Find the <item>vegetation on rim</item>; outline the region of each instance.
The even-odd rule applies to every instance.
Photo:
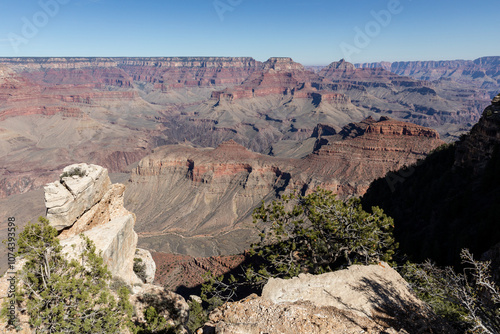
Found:
[[[259,243],[252,245],[250,259],[237,276],[231,275],[227,277],[211,277],[202,289],[204,299],[216,304],[218,300],[232,300],[239,294],[238,290],[260,290],[270,277],[290,278],[302,272],[318,274],[342,268],[352,264],[369,264],[391,260],[397,246],[392,235],[393,221],[378,208],[374,207],[371,214],[362,209],[359,200],[355,198],[345,201],[338,200],[333,192],[319,189],[306,196],[298,195],[283,196],[281,200],[275,201],[268,205],[263,203],[253,214],[255,224],[264,228]]]

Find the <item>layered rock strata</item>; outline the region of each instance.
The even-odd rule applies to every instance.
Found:
[[[141,160],[132,175],[125,195],[127,206],[137,212],[140,222],[137,226],[141,246],[158,252],[175,253],[201,257],[235,254],[242,252],[255,238],[251,215],[254,209],[264,201],[271,201],[284,193],[295,191],[307,194],[319,186],[331,190],[343,198],[363,194],[373,179],[384,176],[388,171],[412,164],[443,143],[435,131],[412,124],[383,118],[378,121],[370,118],[360,123],[352,124],[336,133],[333,127],[322,125],[314,134],[314,151],[301,158],[293,159],[263,155],[248,150],[233,141],[228,141],[215,148],[196,148],[188,145],[166,146],[157,148],[154,153]]]
[[[496,56],[483,57],[472,60],[414,61],[403,62],[405,61],[356,64],[357,68],[381,68],[390,71],[399,75],[412,77],[421,80],[427,80],[435,82],[439,85],[444,83],[448,86],[454,86],[449,83],[461,84],[488,92],[495,95],[500,89],[500,57]]]
[[[487,58],[475,63],[478,73],[470,76],[478,79],[460,82],[443,80],[429,82],[401,76],[380,68],[355,69],[353,65],[344,61],[335,62],[320,71],[311,72],[289,58],[272,58],[262,63],[250,57],[192,57],[62,58],[0,58],[0,198],[40,188],[54,178],[62,167],[82,160],[105,167],[111,172],[122,172],[149,153],[154,147],[188,141],[200,146],[213,147],[231,139],[254,151],[265,152],[278,141],[307,139],[318,123],[331,124],[341,127],[353,121],[357,122],[368,116],[389,116],[438,129],[447,141],[453,140],[476,121],[491,97],[479,82],[489,85],[495,80],[495,60]]]

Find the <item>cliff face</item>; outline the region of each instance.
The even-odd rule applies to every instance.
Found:
[[[131,84],[129,79],[120,69],[107,66],[101,62],[90,63],[76,60],[70,62],[66,59],[54,60],[50,65],[24,59],[22,65],[17,64],[15,59],[10,59],[10,66],[0,65],[0,191],[1,197],[37,189],[58,176],[57,170],[71,163],[83,160],[103,165],[114,172],[121,171],[129,164],[142,158],[148,151],[152,128],[146,125],[139,130],[128,127],[125,113],[116,111],[126,107],[131,111],[141,109],[141,113],[146,115],[151,111],[149,107],[143,104],[137,93],[126,88]],[[117,124],[117,113],[121,115],[121,124]],[[135,133],[136,137],[132,137],[130,133]],[[105,114],[96,115],[106,110]]]
[[[318,186],[332,190],[342,196],[359,196],[365,193],[371,181],[385,174],[389,171],[410,165],[420,159],[424,158],[430,151],[443,144],[436,131],[409,123],[402,122],[383,117],[378,122],[370,118],[360,123],[346,126],[339,134],[331,136],[322,136],[317,140],[314,152],[299,161],[298,171],[313,176],[308,183],[303,184],[305,189],[313,190]],[[317,175],[323,176],[319,179]]]
[[[450,81],[465,84],[488,91],[492,95],[500,90],[500,57],[483,57],[473,60],[431,61],[394,62],[392,63],[385,62],[379,63],[357,64],[355,65],[360,68],[374,68],[381,67],[394,73],[405,76],[409,76],[421,80],[429,80],[433,81],[437,80]]]
[[[306,71],[304,67],[300,64],[295,62],[290,58],[271,58],[262,64],[262,68],[252,73],[238,86],[221,91],[212,92],[212,98],[219,100],[222,98],[232,100],[244,98],[255,98],[273,95],[281,96],[292,95],[294,90],[298,89],[306,82],[310,82],[317,77],[312,72]]]
[[[410,169],[403,169],[389,173],[385,178],[374,181],[363,198],[364,207],[368,209],[372,206],[379,206],[395,220],[395,234],[404,252],[412,256],[414,261],[423,261],[429,257],[443,265],[460,265],[459,254],[462,248],[468,248],[477,258],[500,241],[497,217],[500,213],[497,203],[500,199],[500,179],[498,172],[500,165],[500,96],[496,96],[485,110],[479,122],[455,144],[442,149],[427,157],[425,161]]]
[[[178,233],[189,237],[230,233],[234,233],[235,227],[241,228],[241,220],[247,220],[252,210],[264,197],[274,197],[279,188],[286,187],[291,177],[281,169],[286,167],[286,161],[275,161],[270,157],[251,152],[233,142],[227,142],[214,149],[199,149],[183,146],[169,146],[156,149],[154,153],[143,159],[133,173],[127,192],[127,200],[136,212],[142,212],[140,219],[144,224],[138,224],[138,232],[145,236]],[[201,256],[213,254],[212,247],[195,249],[184,245],[171,249],[167,243],[162,250]],[[239,247],[236,242],[228,245],[228,250],[236,251]]]
[[[241,253],[255,238],[251,222],[251,213],[263,200],[267,202],[286,192],[296,190],[306,193],[319,186],[329,189],[343,197],[363,194],[372,179],[385,175],[387,171],[412,163],[443,143],[435,131],[407,123],[384,118],[379,121],[369,119],[362,123],[352,125],[332,136],[322,135],[315,139],[317,143],[315,150],[302,159],[277,158],[252,152],[232,141],[220,145],[215,149],[203,149],[186,146],[167,146],[156,149],[154,153],[141,160],[131,177],[126,194],[126,204],[138,214],[140,222],[137,227],[143,247],[162,252],[180,253],[199,257]],[[324,135],[332,132],[322,131]]]
[[[461,124],[474,123],[479,119],[480,107],[484,108],[485,99],[489,98],[485,92],[472,91],[456,86],[450,89],[446,84],[431,83],[420,78],[416,79],[399,73],[393,73],[381,67],[367,67],[357,68],[345,65],[345,61],[331,64],[323,69],[318,74],[324,78],[320,87],[333,89],[350,97],[352,103],[359,108],[370,108],[370,110],[403,120],[409,119],[414,123],[439,129],[442,134],[450,134],[456,131],[459,127],[452,129],[451,124]],[[472,98],[476,103],[471,103]]]
[[[169,57],[167,58],[120,58],[118,66],[131,75],[135,81],[141,81],[151,83],[163,91],[171,89],[189,87],[235,85],[239,84],[245,80],[250,74],[262,68],[263,64],[249,57]]]
[[[492,100],[492,104],[484,110],[482,119],[475,125],[468,136],[462,141],[458,143],[455,164],[457,167],[468,168],[472,168],[476,174],[483,172],[492,157],[500,147],[500,93]]]
[[[121,278],[130,285],[142,282],[133,271],[133,263],[137,242],[137,235],[134,230],[135,220],[135,215],[127,211],[123,206],[123,196],[124,186],[119,184],[111,185],[106,169],[96,165],[78,164],[65,167],[60,181],[49,184],[45,187],[45,201],[47,209],[47,218],[52,226],[59,230],[65,229],[59,236],[64,252],[76,257],[82,246],[81,232],[95,243],[97,249],[101,251],[104,261],[113,276]]]

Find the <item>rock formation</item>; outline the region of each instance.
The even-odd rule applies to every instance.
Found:
[[[383,68],[399,75],[412,77],[421,80],[427,80],[437,82],[440,86],[442,82],[449,87],[451,82],[461,84],[481,90],[486,91],[491,95],[497,93],[500,89],[499,79],[500,67],[500,57],[483,57],[473,60],[430,61],[388,62],[377,63],[355,64],[359,68]]]
[[[196,259],[179,259],[175,261],[167,261],[170,272],[188,275],[198,272],[194,267],[213,266],[217,267],[219,262],[200,258],[241,253],[254,241],[257,233],[253,227],[251,213],[263,200],[267,202],[284,193],[295,191],[307,193],[319,186],[330,190],[342,197],[363,194],[372,180],[404,165],[409,165],[425,157],[427,153],[443,143],[435,131],[412,124],[383,118],[378,121],[370,118],[360,123],[351,124],[336,132],[331,126],[323,125],[318,128],[313,139],[316,143],[305,157],[293,159],[268,156],[252,152],[232,141],[225,142],[214,149],[175,145],[157,148],[154,153],[141,160],[133,172],[125,194],[126,203],[139,217],[137,227],[140,246],[161,253],[172,253],[192,256]],[[165,275],[162,282],[177,284],[173,276]],[[183,280],[193,284],[197,279]]]
[[[147,250],[137,248],[134,257],[134,262],[138,261],[140,266],[143,266],[143,272],[144,278],[140,278],[146,283],[153,283],[157,267],[151,253]]]
[[[352,266],[347,269],[315,276],[308,274],[302,274],[295,278],[287,280],[272,279],[265,285],[261,297],[253,296],[238,302],[228,303],[212,312],[209,317],[210,321],[198,333],[223,333],[227,334],[246,333],[358,333],[453,333],[452,329],[440,322],[427,305],[415,297],[402,277],[384,262],[377,265],[365,266]]]
[[[103,198],[104,194],[108,191],[111,183],[106,170],[99,166],[82,164],[68,166],[64,168],[62,176],[60,180],[45,186],[45,198],[47,210],[47,216],[52,226],[59,230],[73,225],[78,218],[92,207]]]
[[[47,211],[47,218],[52,226],[60,231],[64,229],[59,237],[65,252],[70,255],[77,254],[82,245],[81,232],[95,243],[97,249],[101,251],[105,263],[113,276],[121,278],[130,285],[142,283],[133,270],[134,256],[136,251],[137,235],[134,230],[135,222],[135,215],[127,211],[123,206],[124,185],[112,185],[106,169],[95,165],[89,165],[82,163],[65,167],[59,181],[49,184],[45,188],[45,196]],[[145,262],[148,257],[144,257]]]
[[[155,278],[156,265],[149,251],[137,248],[137,235],[134,229],[136,219],[135,215],[124,208],[123,204],[124,184],[111,184],[106,168],[96,165],[81,163],[65,167],[59,180],[45,186],[45,202],[47,209],[47,216],[51,225],[60,231],[58,236],[62,249],[62,253],[69,258],[77,258],[83,250],[83,240],[80,235],[84,235],[94,242],[97,251],[101,253],[105,264],[112,275],[112,282],[128,285],[132,291],[131,300],[135,311],[134,320],[145,322],[144,310],[150,306],[154,306],[159,314],[165,317],[170,325],[185,325],[188,318],[189,307],[184,298],[162,287],[151,284]],[[4,276],[0,281],[0,302],[6,298],[9,283]],[[140,259],[143,269],[143,283],[134,270],[134,259]],[[27,316],[22,313],[20,325],[23,333],[30,333]],[[20,270],[23,265],[22,259],[17,259],[15,270]],[[7,324],[0,322],[0,329],[5,330]],[[188,333],[184,328],[181,333]]]

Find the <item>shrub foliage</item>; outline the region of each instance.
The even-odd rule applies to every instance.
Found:
[[[384,214],[381,209],[374,206],[372,215],[362,209],[359,200],[354,198],[347,201],[338,200],[332,192],[319,189],[308,195],[298,195],[283,196],[281,200],[275,201],[267,205],[263,203],[253,214],[254,222],[262,230],[260,242],[252,246],[250,261],[238,276],[216,277],[212,276],[203,287],[204,299],[214,301],[214,297],[224,300],[230,300],[238,295],[237,290],[243,287],[258,289],[271,277],[290,278],[302,272],[317,274],[334,270],[353,264],[369,264],[381,261],[390,261],[397,246],[392,235],[393,225],[392,219]]]
[[[441,268],[428,261],[422,264],[416,264],[408,263],[403,267],[402,274],[416,292],[420,298],[432,306],[436,313],[448,319],[470,333],[480,333],[495,334],[500,333],[500,290],[491,277],[489,262],[475,260],[469,250],[463,249],[460,255],[465,268],[463,273],[456,273],[451,267]]]
[[[29,315],[29,324],[36,333],[120,333],[123,326],[131,316],[132,308],[128,300],[129,290],[124,287],[118,290],[119,298],[114,297],[109,288],[109,282],[111,275],[92,241],[82,235],[84,250],[78,258],[68,260],[62,252],[62,247],[56,237],[58,232],[49,224],[47,219],[40,217],[38,224],[29,223],[19,236],[18,243],[18,256],[24,258],[26,262],[22,270],[18,272],[20,284],[18,292],[22,301],[18,306]]]

